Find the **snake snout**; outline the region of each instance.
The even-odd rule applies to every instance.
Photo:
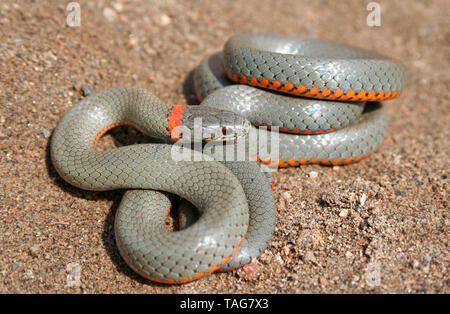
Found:
[[[213,126],[215,137],[211,140],[219,141],[234,140],[239,139],[245,137],[248,133],[251,127],[250,122],[242,116],[233,112],[220,110],[221,114],[219,117],[220,121],[218,126]]]
[[[250,122],[242,116],[236,113],[224,110],[208,107],[199,106],[201,107],[191,107],[188,113],[186,111],[183,121],[183,126],[184,126],[191,130],[191,140],[195,141],[199,141],[200,139],[205,142],[212,141],[223,141],[234,140],[245,137],[248,133],[251,127]]]

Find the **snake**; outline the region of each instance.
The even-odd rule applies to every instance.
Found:
[[[67,182],[81,189],[98,191],[125,190],[115,216],[115,238],[119,252],[130,268],[143,277],[156,282],[174,284],[189,282],[217,271],[233,270],[256,259],[267,246],[275,229],[276,213],[271,176],[262,171],[264,165],[289,166],[316,163],[340,165],[358,161],[367,156],[380,145],[386,134],[386,112],[379,101],[399,97],[405,83],[405,71],[402,64],[372,51],[332,41],[305,39],[284,35],[245,33],[232,36],[226,43],[222,52],[206,57],[194,72],[194,87],[202,105],[167,104],[145,89],[138,87],[113,87],[83,98],[64,114],[52,134],[50,148],[52,162],[59,175]],[[276,159],[268,152],[259,151],[248,160],[217,160],[214,155],[192,147],[192,142],[202,142],[201,149],[212,143],[223,143],[216,151],[235,146],[240,139],[247,151],[251,132],[280,134],[275,144],[279,146],[279,155]],[[100,150],[96,148],[101,137],[110,130],[121,125],[130,125],[150,137],[190,144],[179,148],[190,158],[179,160],[174,157],[174,145],[164,141],[118,147],[108,150]],[[198,210],[196,219],[187,218],[180,230],[168,232],[163,228],[172,208],[173,195],[179,195],[187,212]],[[195,131],[199,117],[202,123],[200,137]]]

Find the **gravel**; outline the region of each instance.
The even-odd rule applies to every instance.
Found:
[[[381,27],[366,26],[367,9],[365,1],[268,1],[264,0],[226,1],[187,0],[183,1],[81,1],[81,27],[66,26],[66,4],[47,0],[28,2],[6,0],[0,2],[0,187],[0,293],[338,293],[449,293],[448,209],[450,134],[448,34],[449,2],[444,0],[399,2],[379,0],[382,10]],[[112,86],[135,85],[146,88],[168,103],[196,104],[191,72],[205,56],[219,50],[230,35],[243,31],[259,31],[338,40],[384,53],[404,62],[408,72],[408,86],[400,98],[387,103],[390,124],[387,138],[375,154],[357,164],[341,167],[308,166],[281,170],[275,173],[277,214],[276,230],[269,246],[250,267],[229,273],[218,273],[185,285],[165,286],[143,280],[130,269],[119,255],[114,238],[114,215],[122,195],[121,191],[101,192],[83,191],[67,184],[56,173],[49,156],[51,133],[62,115],[83,96]],[[136,131],[123,127],[109,133],[98,144],[104,148],[144,142],[145,138]]]

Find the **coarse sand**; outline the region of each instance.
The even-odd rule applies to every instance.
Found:
[[[449,293],[449,213],[448,202],[449,170],[449,89],[450,4],[447,0],[423,1],[377,1],[381,8],[381,26],[369,27],[366,22],[368,1],[353,0],[347,1],[277,1],[257,0],[237,1],[175,0],[159,1],[80,1],[81,19],[79,28],[67,26],[67,1],[20,1],[2,0],[0,7],[0,292],[9,293]],[[97,91],[113,86],[134,85],[146,88],[168,103],[197,104],[192,87],[192,71],[204,57],[219,50],[232,34],[244,32],[268,32],[341,41],[381,52],[403,62],[407,69],[407,87],[400,98],[386,103],[389,114],[389,134],[375,154],[359,163],[341,167],[307,166],[280,170],[275,175],[277,183],[274,190],[277,208],[277,222],[272,241],[260,257],[249,266],[230,273],[217,273],[188,284],[164,286],[143,280],[129,268],[119,254],[114,241],[113,218],[123,192],[88,192],[70,186],[58,176],[49,159],[49,139],[60,118],[91,86]],[[108,134],[101,142],[106,147],[146,141],[132,129],[120,128]],[[82,282],[75,281],[78,273]]]

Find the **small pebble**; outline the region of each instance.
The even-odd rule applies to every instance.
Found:
[[[288,201],[292,200],[292,194],[291,196],[290,192],[286,191],[284,193],[283,191],[283,195],[282,193],[284,199],[287,201]]]
[[[86,97],[94,93],[94,91],[95,91],[93,86],[87,84],[83,84],[81,88],[82,94],[82,95]]]
[[[29,254],[34,257],[37,257],[38,255],[39,249],[39,245],[37,244],[34,245],[29,248]]]
[[[29,270],[25,270],[23,274],[20,278],[21,281],[26,281],[31,280],[35,278],[34,273],[33,274],[32,270],[28,269]]]
[[[136,35],[133,34],[129,36],[129,40],[128,42],[131,46],[136,47],[138,43],[138,39]]]
[[[122,3],[118,2],[114,2],[112,3],[112,7],[113,7],[115,11],[120,12],[124,11],[123,10],[123,6]]]
[[[365,193],[361,195],[359,202],[360,202],[360,206],[363,207],[364,207],[365,203],[366,199],[367,201],[367,196]]]
[[[152,47],[149,43],[147,43],[143,45],[143,49],[148,55],[153,56],[157,55],[157,51],[154,49]]]
[[[313,179],[318,177],[318,173],[316,171],[312,171],[309,173],[309,177]]]
[[[49,138],[50,136],[50,131],[46,130],[48,129],[44,129],[43,128],[42,133],[45,138]]]
[[[344,218],[348,216],[349,210],[347,209],[343,209],[339,214],[339,216]]]
[[[109,22],[113,22],[117,17],[117,13],[112,8],[106,7],[103,11],[103,15]]]
[[[260,266],[256,261],[252,261],[251,263],[247,264],[242,267],[243,272],[241,277],[244,279],[254,281],[259,279],[261,275],[261,271]]]
[[[284,265],[284,262],[281,256],[279,255],[275,255],[275,260],[278,264],[283,265]]]
[[[307,251],[303,257],[303,260],[306,262],[316,263],[316,259],[313,252],[312,251],[308,251],[308,253]]]
[[[171,18],[166,14],[162,14],[159,19],[159,25],[162,26],[166,26],[170,24],[171,24]]]

